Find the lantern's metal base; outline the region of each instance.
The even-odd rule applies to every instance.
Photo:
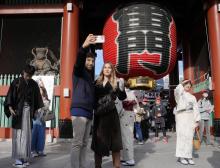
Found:
[[[220,119],[214,119],[214,136],[216,137],[220,137]]]
[[[131,78],[128,79],[129,87],[130,89],[145,90],[150,90],[155,88],[156,86],[156,81],[153,79],[146,76],[147,77],[140,76],[139,77],[135,77]]]
[[[73,134],[72,121],[69,119],[60,119],[59,122],[59,138],[73,138]]]

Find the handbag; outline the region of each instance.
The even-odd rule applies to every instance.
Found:
[[[195,150],[199,150],[201,146],[201,141],[198,129],[195,129],[195,135],[193,139],[193,146]]]
[[[133,107],[135,104],[135,102],[133,101],[124,101],[122,102],[123,108],[127,111],[133,111]]]
[[[43,116],[42,119],[45,121],[49,121],[55,119],[55,115],[52,111],[48,110],[45,110],[44,114],[43,112]]]

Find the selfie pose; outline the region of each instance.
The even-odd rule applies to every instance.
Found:
[[[94,69],[94,56],[89,50],[90,45],[95,43],[96,39],[94,35],[89,34],[84,42],[82,46],[79,50],[76,62],[73,71],[73,90],[72,95],[71,116],[74,136],[73,139],[70,160],[71,158],[71,168],[83,168],[87,167],[87,158],[86,160],[87,152],[87,146],[92,122],[94,105],[94,82],[93,84],[94,78],[93,79]]]
[[[123,100],[127,97],[124,88],[124,82],[122,78],[117,82],[114,66],[110,63],[105,63],[99,76],[95,83],[95,100],[96,104],[94,118],[93,135],[92,140],[92,144],[91,148],[95,153],[95,168],[101,168],[102,162],[102,156],[109,156],[111,150],[112,153],[113,163],[114,168],[120,168],[120,151],[122,148],[122,141],[120,125],[119,116],[115,105],[115,101],[117,97],[121,100]]]

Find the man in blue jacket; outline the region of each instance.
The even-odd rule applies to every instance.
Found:
[[[91,126],[92,122],[94,102],[94,88],[93,84],[94,78],[94,55],[88,51],[91,44],[95,44],[96,39],[94,35],[89,34],[84,42],[82,46],[79,50],[75,66],[73,72],[73,87],[71,111],[72,120],[73,128],[73,141],[71,155],[71,168],[86,168],[86,152],[89,136]]]

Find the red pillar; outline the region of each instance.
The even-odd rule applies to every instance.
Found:
[[[185,34],[184,32],[183,43],[183,57],[184,73],[184,79],[188,79],[192,80],[194,79],[193,66],[191,54],[190,47],[189,33],[187,31]]]
[[[7,139],[12,137],[12,128],[0,128],[0,139]]]
[[[209,3],[209,6],[207,10],[207,17],[208,31],[208,35],[210,48],[211,66],[212,78],[214,94],[213,93],[214,99],[214,113],[215,117],[214,122],[214,126],[215,136],[216,136],[220,137],[220,90],[220,74],[219,76],[220,68],[220,13],[218,13],[217,6],[217,2],[214,0],[207,0],[207,3]]]
[[[63,18],[62,45],[61,66],[60,73],[61,77],[60,92],[60,118],[59,125],[60,137],[63,138],[71,138],[72,136],[72,126],[70,118],[70,111],[72,91],[72,72],[74,64],[76,59],[78,48],[78,35],[79,31],[78,29],[79,23],[78,25],[79,15],[79,10],[74,0],[69,0],[65,3],[64,8]],[[68,93],[69,91],[69,96],[64,96],[64,90],[66,89]],[[72,4],[72,10],[68,8],[71,7],[71,2]]]

